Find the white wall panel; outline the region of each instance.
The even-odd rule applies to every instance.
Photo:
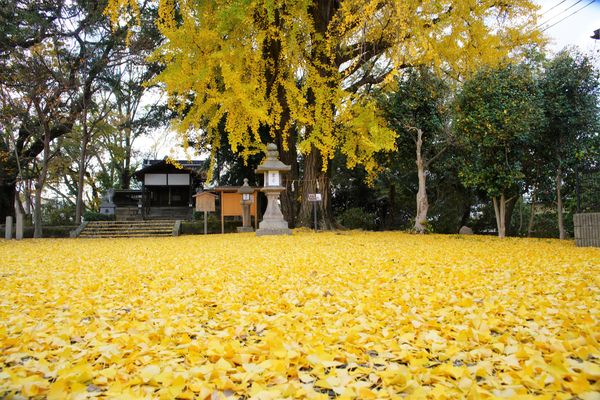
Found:
[[[186,186],[190,184],[190,178],[189,174],[168,174],[168,185],[171,186],[181,186],[185,185]]]
[[[159,174],[147,173],[149,174],[145,174],[144,182],[146,186],[151,186],[166,185],[167,183],[167,174]]]

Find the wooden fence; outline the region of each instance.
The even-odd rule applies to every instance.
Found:
[[[583,213],[574,215],[574,229],[576,245],[580,247],[586,247],[591,246],[596,247],[600,247],[600,212],[598,213]]]

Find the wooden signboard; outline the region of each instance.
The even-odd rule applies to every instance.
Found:
[[[242,216],[243,212],[241,203],[242,199],[242,194],[235,192],[222,192],[221,202],[222,212],[223,216]],[[252,216],[256,216],[256,201],[254,201],[251,206],[250,212]],[[253,194],[253,196],[256,197],[256,193]]]
[[[211,190],[218,193],[220,197],[221,219],[221,232],[224,233],[224,221],[225,217],[238,216],[243,216],[243,211],[241,203],[242,198],[242,194],[238,192],[239,187],[233,186],[228,186],[226,187],[217,187]],[[260,206],[258,197],[259,189],[257,188],[253,188],[255,192],[250,195],[254,198],[250,208],[250,215],[255,217],[255,226],[258,227],[258,210],[260,210]]]
[[[196,211],[205,212],[215,212],[216,207],[215,206],[215,201],[217,196],[211,193],[207,192],[202,192],[192,196],[196,199],[195,209]]]

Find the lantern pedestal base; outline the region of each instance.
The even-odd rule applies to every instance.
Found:
[[[259,228],[256,232],[256,236],[277,235],[291,235],[292,233],[288,226],[288,224],[284,219],[278,204],[279,193],[285,188],[282,187],[273,187],[269,188],[263,188],[262,191],[266,194],[268,203],[263,220],[259,224]]]
[[[292,233],[291,229],[287,228],[272,229],[266,228],[259,228],[256,232],[257,237],[258,236],[277,235],[291,235]]]
[[[241,226],[243,227],[237,227],[237,231],[238,233],[247,232],[254,232],[254,228],[250,227],[245,227]]]

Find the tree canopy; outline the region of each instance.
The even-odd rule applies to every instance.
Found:
[[[89,160],[85,147],[97,121],[102,120],[102,125],[127,132],[133,138],[147,128],[160,122],[155,107],[146,112],[141,112],[140,99],[149,90],[146,81],[156,73],[156,64],[148,63],[145,58],[149,51],[157,47],[161,37],[154,23],[156,9],[146,4],[139,9],[139,27],[127,36],[124,28],[112,29],[109,19],[103,13],[107,2],[46,0],[42,1],[19,0],[0,3],[0,218],[14,214],[14,203],[21,209],[20,197],[15,195],[19,187],[24,193],[23,213],[27,214],[28,188],[34,175],[38,177],[39,191],[50,188],[40,167],[48,162],[63,164],[55,170],[69,170],[62,174],[57,174],[51,181],[59,183],[63,189],[53,191],[62,195],[72,189],[79,191],[78,198],[82,197],[82,175],[73,182],[67,182],[84,169]],[[82,151],[75,157],[73,146],[81,144]],[[102,157],[107,149],[102,149],[93,156]],[[107,118],[106,112],[108,108],[114,109]],[[114,107],[106,107],[110,101]]]
[[[528,156],[533,135],[544,124],[539,91],[531,71],[524,65],[507,64],[498,68],[484,68],[471,79],[465,83],[457,100],[457,110],[456,127],[470,156],[464,160],[462,176],[466,185],[485,190],[493,200],[496,211],[499,235],[503,236],[505,219],[503,209],[506,205],[506,196],[511,189],[515,189],[519,181],[523,176],[523,168],[522,161]]]
[[[533,21],[534,6],[530,1],[520,0],[506,4],[489,1],[465,1],[458,4],[439,1],[424,3],[417,1],[259,1],[239,0],[202,2],[162,1],[158,24],[167,41],[153,56],[166,64],[166,70],[157,78],[164,83],[172,101],[183,113],[178,127],[187,132],[199,132],[206,137],[202,142],[218,147],[218,136],[215,132],[221,119],[225,118],[229,142],[234,151],[250,154],[262,148],[259,132],[261,125],[270,126],[273,138],[278,134],[286,136],[292,128],[298,131],[298,149],[307,154],[313,145],[327,160],[340,148],[350,164],[365,163],[372,168],[374,152],[393,147],[393,133],[387,130],[374,105],[367,97],[356,95],[370,85],[384,82],[401,66],[421,64],[432,65],[455,75],[469,73],[481,64],[493,64],[519,46],[537,39],[537,33],[527,28]],[[136,8],[133,0],[112,0],[107,11],[117,24],[123,7]],[[485,22],[493,18],[501,22],[494,30]],[[288,111],[290,118],[281,118]]]
[[[393,150],[395,137],[369,93],[374,86],[392,83],[394,75],[406,66],[427,65],[456,79],[466,76],[482,64],[495,64],[510,53],[517,54],[520,47],[540,40],[539,32],[530,28],[535,25],[535,6],[530,0],[518,0],[507,3],[471,0],[458,3],[450,2],[334,0],[243,0],[199,2],[165,0],[160,2],[158,25],[166,40],[152,58],[165,63],[165,70],[156,79],[163,83],[170,97],[170,104],[179,110],[180,116],[176,124],[181,132],[214,153],[221,144],[218,126],[224,120],[228,144],[245,158],[264,149],[259,130],[265,128],[283,151],[283,158],[293,165],[298,153],[304,155],[301,165],[292,168],[291,179],[295,179],[302,171],[300,196],[315,191],[318,181],[326,192],[329,186],[328,165],[336,154],[344,156],[349,168],[361,163],[369,172],[377,169],[376,152]],[[138,5],[135,0],[110,0],[107,11],[116,26],[134,22]],[[310,219],[311,205],[302,201],[300,220]],[[323,208],[327,211],[329,196],[324,192]]]

